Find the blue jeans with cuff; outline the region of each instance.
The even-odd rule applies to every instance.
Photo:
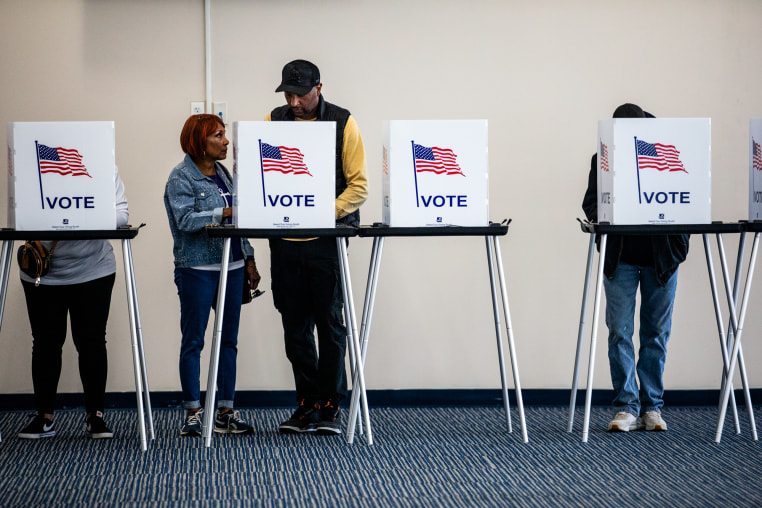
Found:
[[[662,378],[666,357],[667,343],[670,337],[673,305],[676,291],[677,270],[663,287],[658,284],[654,268],[636,266],[620,261],[612,280],[604,279],[606,299],[606,323],[609,329],[608,344],[608,353],[612,383],[615,393],[613,404],[618,411],[625,411],[637,416],[647,411],[660,411],[663,406],[664,387]],[[639,335],[640,339],[637,362],[633,340],[636,293],[639,285],[641,294]]]
[[[216,305],[217,291],[220,272],[187,268],[175,268],[175,279],[181,306],[181,325],[182,337],[179,366],[184,408],[189,409],[200,408],[200,358],[210,312]],[[244,267],[228,271],[228,275],[223,316],[219,364],[217,379],[218,399],[217,407],[232,408],[235,391],[238,331],[243,289]]]

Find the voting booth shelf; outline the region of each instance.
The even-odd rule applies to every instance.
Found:
[[[239,228],[273,228],[277,229],[332,228],[335,223],[336,173],[336,122],[293,122],[239,121],[233,123],[234,183],[234,201],[233,224]]]
[[[109,230],[65,231],[56,230],[22,231],[10,229],[0,229],[0,240],[2,247],[0,258],[0,326],[1,328],[12,262],[14,241],[37,240],[121,240],[122,250],[132,351],[137,403],[140,441],[142,451],[146,451],[148,439],[155,439],[154,429],[150,398],[137,290],[135,279],[131,242],[138,234],[140,227],[131,227],[127,226]]]
[[[593,261],[596,250],[596,237],[601,238],[596,273],[590,337],[590,348],[586,386],[584,416],[582,430],[582,442],[587,442],[590,431],[590,414],[594,373],[594,363],[601,303],[601,292],[608,234],[631,236],[663,234],[700,234],[702,237],[723,363],[723,371],[720,402],[715,441],[720,442],[727,408],[731,406],[736,427],[736,433],[741,433],[732,382],[737,367],[740,371],[744,396],[749,416],[752,439],[757,440],[755,419],[741,347],[742,334],[756,261],[762,223],[731,223],[713,222],[709,224],[625,225],[599,224],[580,221],[582,232],[589,235],[588,251],[574,365],[569,409],[568,432],[573,432],[575,411],[590,286],[593,278]],[[715,235],[718,254],[721,262],[723,285],[728,307],[728,331],[726,335],[710,242],[710,235]],[[740,234],[740,239],[735,275],[732,283],[725,252],[723,234]],[[742,279],[742,264],[746,232],[755,232],[743,293],[739,302],[739,295]]]
[[[431,237],[454,236],[461,237],[468,236],[483,237],[485,241],[494,321],[505,418],[508,432],[513,432],[510,412],[506,368],[504,357],[504,331],[509,351],[521,431],[522,442],[527,443],[529,439],[526,424],[515,345],[507,295],[507,291],[500,247],[499,237],[507,234],[510,221],[506,220],[499,224],[494,223],[481,227],[391,227],[381,224],[360,227],[358,233],[360,237],[373,238],[373,244],[359,334],[359,355],[356,370],[359,374],[355,376],[350,403],[347,431],[347,442],[353,443],[356,428],[358,434],[362,434],[361,414],[365,416],[365,438],[368,444],[373,444],[373,439],[368,412],[362,398],[365,393],[364,378],[363,371],[365,366],[384,242],[387,237]]]
[[[461,226],[474,226],[483,227],[488,225],[488,175],[487,120],[393,120],[384,122],[384,135],[382,169],[382,181],[383,187],[382,212],[383,224],[395,227]]]
[[[648,118],[644,119],[618,118],[598,121],[598,222],[614,224],[707,224],[711,222],[711,127],[709,118]]]
[[[347,341],[351,372],[351,381],[356,389],[362,406],[362,422],[370,435],[370,423],[363,370],[358,366],[360,349],[359,338],[347,250],[347,238],[357,236],[357,228],[345,226],[338,226],[327,228],[304,229],[262,228],[245,229],[228,226],[208,226],[204,229],[209,237],[223,239],[222,261],[217,293],[216,308],[224,308],[228,272],[230,248],[232,239],[237,238],[287,239],[302,238],[306,239],[322,237],[335,239],[338,253],[341,285],[344,303],[344,311],[347,333]],[[212,440],[216,391],[216,384],[219,362],[223,321],[223,313],[215,313],[212,345],[210,357],[202,435],[205,446],[210,448]]]
[[[8,150],[8,227],[18,230],[110,230],[116,229],[115,176],[115,132],[114,121],[96,122],[13,122],[8,124],[7,132]]]

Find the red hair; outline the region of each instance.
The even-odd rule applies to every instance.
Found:
[[[220,127],[224,129],[224,124],[219,116],[211,114],[197,114],[189,117],[186,121],[181,132],[180,141],[183,152],[189,154],[192,159],[197,160],[202,159],[205,153],[207,137]]]

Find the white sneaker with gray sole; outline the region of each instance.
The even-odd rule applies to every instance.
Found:
[[[646,411],[641,417],[641,421],[640,428],[649,431],[667,431],[667,425],[661,415],[660,411]]]
[[[611,420],[608,426],[608,432],[627,432],[633,430],[637,430],[639,427],[638,418],[630,413],[628,412],[617,412],[613,420]]]

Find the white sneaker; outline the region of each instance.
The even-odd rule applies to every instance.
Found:
[[[641,418],[641,423],[640,428],[649,431],[667,431],[667,425],[661,416],[660,411],[646,411]]]
[[[637,417],[628,412],[617,412],[613,420],[611,420],[608,426],[608,431],[613,432],[627,432],[631,430],[637,430],[639,426]]]

